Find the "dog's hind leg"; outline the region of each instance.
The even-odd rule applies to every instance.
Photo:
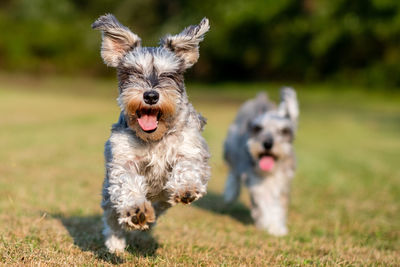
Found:
[[[234,173],[232,172],[230,172],[228,176],[228,178],[225,185],[224,198],[225,203],[230,204],[236,200],[240,194],[241,184],[240,177]]]
[[[115,211],[110,208],[105,210],[103,217],[103,221],[104,225],[103,233],[105,240],[105,245],[109,251],[113,253],[116,252],[123,252],[126,246],[126,242],[125,233],[118,224],[117,219],[117,215]]]

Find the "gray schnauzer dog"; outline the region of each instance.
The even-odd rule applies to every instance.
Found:
[[[230,168],[229,176],[226,183],[224,195],[225,202],[232,203],[239,195],[242,181],[249,189],[252,204],[251,214],[258,228],[267,230],[270,234],[278,236],[287,234],[286,220],[289,198],[290,184],[295,172],[295,156],[292,144],[296,130],[299,111],[295,90],[284,87],[281,91],[281,102],[277,108],[268,99],[266,93],[259,93],[256,98],[245,102],[239,111],[235,120],[229,129],[225,144],[224,157]]]
[[[189,102],[185,89],[183,75],[186,69],[196,63],[199,57],[199,45],[209,28],[209,21],[205,18],[197,25],[188,27],[176,35],[168,35],[160,40],[160,47],[141,47],[141,39],[126,27],[120,24],[112,14],[101,16],[91,27],[102,31],[102,40],[101,55],[106,65],[117,68],[119,94],[118,101],[121,111],[118,122],[112,126],[111,135],[105,145],[105,165],[106,171],[102,194],[102,198],[105,244],[110,252],[123,251],[126,246],[126,238],[138,230],[148,230],[155,222],[157,217],[170,207],[178,203],[188,204],[198,199],[206,193],[206,187],[210,176],[209,155],[207,144],[201,134],[205,121]]]

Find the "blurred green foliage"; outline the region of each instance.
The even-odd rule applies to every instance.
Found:
[[[245,80],[322,81],[329,80],[385,87],[400,86],[400,0],[394,0],[237,0],[209,0],[195,1],[173,0],[56,0],[1,0],[0,5],[0,66],[2,70],[10,71],[78,73],[89,74],[108,74],[112,72],[99,63],[100,34],[90,29],[91,23],[100,15],[113,12],[120,21],[142,37],[146,46],[156,46],[159,38],[167,33],[177,33],[188,25],[198,23],[204,15],[210,19],[211,29],[202,45],[200,61],[190,73],[195,78],[206,80]]]

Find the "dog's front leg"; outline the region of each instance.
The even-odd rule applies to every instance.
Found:
[[[208,151],[191,158],[182,156],[178,157],[179,158],[172,170],[170,178],[166,184],[165,188],[169,194],[169,200],[170,204],[174,205],[178,203],[189,204],[203,196],[206,192],[207,183],[210,176],[210,168],[208,165]]]
[[[105,239],[105,244],[110,252],[124,251],[126,244],[126,230],[144,230],[149,228],[149,224],[155,221],[155,215],[154,210],[151,204],[146,198],[146,185],[143,176],[139,175],[129,167],[129,164],[120,164],[116,162],[116,157],[115,159],[107,164],[106,178],[103,190],[103,199],[102,206],[104,210],[103,219],[105,228],[103,232]]]
[[[265,180],[257,184],[249,186],[249,190],[251,195],[252,205],[251,213],[257,227],[266,230],[271,234],[277,236],[281,236],[286,235],[288,231],[286,224],[287,202],[288,196],[279,185],[279,183],[266,179]]]
[[[112,163],[108,165],[109,177],[109,185],[107,189],[110,197],[110,201],[118,214],[118,223],[126,230],[144,230],[149,229],[149,225],[155,221],[155,213],[150,201],[146,200],[146,189],[147,185],[143,176],[137,174],[133,167],[132,169],[128,163],[123,166]]]

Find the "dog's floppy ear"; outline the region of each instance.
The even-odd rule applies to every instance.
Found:
[[[196,63],[199,57],[199,44],[203,39],[205,34],[210,28],[209,24],[209,20],[207,18],[203,18],[199,25],[192,25],[186,28],[180,33],[176,35],[168,35],[161,39],[160,44],[167,49],[175,53],[178,57],[182,59],[184,64],[184,68],[186,69],[190,67]]]
[[[297,98],[295,90],[289,87],[285,87],[281,89],[281,102],[279,106],[278,111],[280,115],[288,118],[293,121],[293,122],[296,126],[299,114],[299,110]]]
[[[105,63],[109,66],[113,67],[117,67],[120,61],[123,57],[128,51],[141,45],[141,39],[137,35],[133,33],[126,27],[119,23],[119,21],[111,14],[107,14],[100,17],[91,25],[93,29],[97,29],[102,31],[102,40],[101,55]]]

